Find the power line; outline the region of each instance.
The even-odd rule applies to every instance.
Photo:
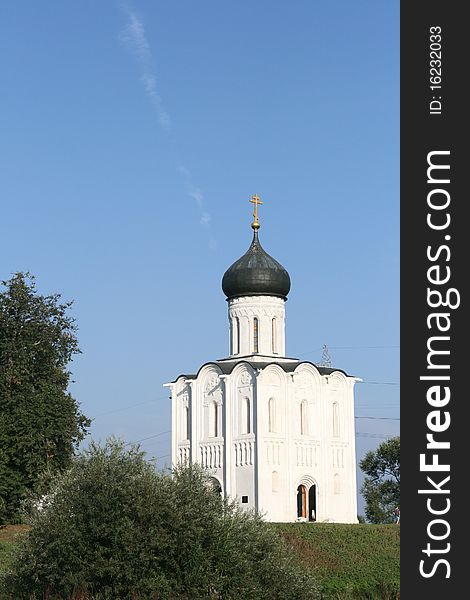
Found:
[[[388,439],[392,437],[395,437],[395,434],[387,434],[389,435],[378,434],[363,432],[356,432],[356,436],[369,438],[373,438]]]
[[[381,405],[377,405],[377,403],[375,402],[372,402],[368,403],[359,403],[355,405],[355,409],[374,410],[372,411],[379,410],[386,410],[399,409],[399,403]]]
[[[363,381],[358,381],[358,383],[365,384],[383,385],[400,386],[400,383],[398,382],[385,382],[369,381],[361,380]]]
[[[155,402],[163,401],[167,399],[167,397],[159,397],[161,398],[152,399],[118,408],[100,413],[92,417],[92,422],[98,418],[112,414],[113,414]],[[400,383],[396,382],[388,382],[366,381],[362,380],[357,383],[376,385],[385,385],[400,386]]]
[[[328,346],[328,349],[333,350],[352,350],[373,349],[398,349],[401,347],[398,345],[372,345],[370,346]],[[323,348],[316,348],[299,354],[300,357],[319,352],[323,351]]]
[[[166,434],[171,433],[171,430],[167,430],[167,431],[160,432],[156,434],[131,442],[130,442],[125,445],[130,445],[139,443],[146,440],[155,438]]]
[[[168,398],[166,397],[159,397],[161,398],[156,398],[137,403],[130,405],[128,405],[124,407],[118,408],[95,415],[96,416],[91,419],[94,420],[99,417],[130,409],[135,407],[150,403],[166,400]]]
[[[393,420],[400,421],[400,418],[385,417],[367,416],[356,416],[353,418],[358,419],[362,419],[381,420]]]
[[[375,346],[341,346],[335,347],[331,346],[328,348],[335,349],[398,349],[401,347],[398,345],[377,345]]]

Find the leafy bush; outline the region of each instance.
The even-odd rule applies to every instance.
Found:
[[[194,465],[179,469],[172,476],[157,473],[136,446],[127,450],[123,442],[110,440],[103,446],[94,444],[76,459],[71,469],[54,481],[48,497],[43,499],[42,508],[33,508],[31,528],[20,548],[8,580],[9,590],[15,599],[35,597],[67,598],[78,592],[102,599],[152,598],[196,600],[200,598],[241,599],[306,599],[318,597],[311,576],[299,568],[273,528],[254,515],[243,512],[233,504],[225,503],[209,484],[203,472]]]

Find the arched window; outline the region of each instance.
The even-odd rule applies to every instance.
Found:
[[[276,493],[280,491],[280,484],[279,475],[277,471],[273,471],[272,474],[272,492]]]
[[[253,352],[258,354],[259,350],[259,325],[258,318],[255,317],[253,323]]]
[[[272,352],[275,353],[277,352],[276,348],[277,348],[276,329],[276,320],[274,317],[272,320]]]
[[[240,399],[239,422],[239,434],[249,434],[251,431],[251,427],[250,400],[247,396]]]
[[[333,437],[339,437],[339,406],[337,402],[333,402]]]
[[[268,401],[268,431],[273,434],[276,430],[275,421],[275,402],[274,398],[270,397]]]
[[[216,401],[212,401],[209,406],[209,437],[218,437],[218,406]]]
[[[300,405],[300,429],[301,435],[307,435],[308,433],[308,405],[306,400],[303,400]]]

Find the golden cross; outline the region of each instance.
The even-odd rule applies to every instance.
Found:
[[[254,194],[250,200],[250,202],[254,204],[254,211],[253,213],[254,221],[252,225],[257,225],[257,228],[259,228],[258,215],[258,205],[260,205],[264,203],[262,202],[257,194]]]

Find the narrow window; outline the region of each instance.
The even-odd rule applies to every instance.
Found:
[[[235,333],[236,337],[235,348],[235,354],[239,354],[240,352],[240,322],[238,317],[235,317],[236,329]]]
[[[240,323],[238,317],[234,317],[231,321],[230,336],[231,334],[231,352],[235,355],[240,353]]]
[[[272,353],[276,353],[276,320],[274,317],[272,320]]]
[[[307,402],[308,401],[304,400],[301,402],[300,409],[300,423],[301,435],[307,435],[308,433],[307,411]]]
[[[250,433],[251,429],[250,424],[250,402],[249,398],[245,398],[245,431],[247,434]]]
[[[214,400],[209,407],[210,412],[209,413],[209,437],[218,437],[218,405]]]
[[[185,406],[184,409],[184,414],[183,435],[183,439],[187,440],[189,439],[190,425],[190,415],[189,406]]]
[[[335,437],[339,437],[339,407],[337,402],[333,402],[333,436]]]
[[[259,337],[259,331],[258,318],[255,317],[253,323],[253,329],[254,349],[254,353],[258,353],[259,351],[259,341],[258,343]]]
[[[251,415],[250,414],[250,400],[247,396],[240,399],[239,408],[239,434],[246,434],[250,433],[251,429],[250,420]]]
[[[275,413],[274,398],[270,398],[268,401],[268,431],[271,433],[275,432]]]

